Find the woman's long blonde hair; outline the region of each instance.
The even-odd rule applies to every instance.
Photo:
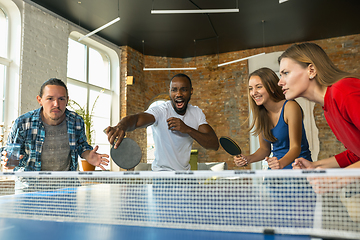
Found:
[[[257,136],[261,133],[263,133],[264,138],[269,141],[274,142],[277,140],[271,132],[272,126],[271,121],[269,117],[267,109],[262,105],[258,106],[250,95],[248,94],[250,108],[253,115],[253,118],[250,124],[248,131]],[[254,71],[254,72],[249,75],[248,80],[249,81],[251,77],[256,76],[260,78],[263,85],[268,93],[270,97],[274,102],[278,102],[285,99],[285,97],[282,92],[282,88],[278,85],[279,79],[275,72],[268,68],[264,67]]]
[[[305,68],[312,64],[316,70],[317,73],[314,79],[322,86],[329,86],[344,78],[348,77],[352,77],[359,78],[359,74],[349,73],[341,70],[336,67],[322,48],[318,45],[314,43],[302,43],[300,44],[295,44],[290,47],[286,50],[282,54],[278,59],[279,65],[282,58],[289,58],[294,60],[298,63]]]

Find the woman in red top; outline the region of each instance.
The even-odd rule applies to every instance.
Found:
[[[321,105],[324,111],[325,118],[337,139],[343,143],[347,150],[332,157],[314,162],[310,162],[302,158],[296,159],[292,168],[305,168],[310,169],[319,167],[324,168],[343,168],[347,167],[352,168],[360,168],[360,81],[358,75],[342,71],[335,66],[322,48],[314,43],[303,43],[294,45],[287,49],[279,58],[281,79],[277,85],[281,86],[286,99],[294,99],[298,97],[303,97]]]

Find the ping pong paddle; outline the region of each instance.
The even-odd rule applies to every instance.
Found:
[[[228,137],[220,137],[219,141],[224,150],[228,153],[233,156],[236,156],[241,154],[241,148],[237,145],[235,141]]]
[[[127,169],[131,169],[138,165],[142,157],[142,153],[140,148],[138,144],[133,140],[129,138],[123,138],[123,139],[118,148],[115,149],[113,145],[110,151],[110,155],[112,159],[120,168]]]
[[[241,154],[241,148],[237,145],[235,141],[228,137],[220,137],[219,141],[224,150],[228,153],[233,156],[236,156]],[[243,166],[245,167],[248,165],[246,164]]]

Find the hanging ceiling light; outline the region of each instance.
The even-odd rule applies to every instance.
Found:
[[[188,10],[151,10],[151,14],[189,14],[206,13],[234,13],[239,12],[239,9],[237,8],[233,9],[206,9]]]
[[[117,8],[118,12],[118,17],[111,21],[98,28],[82,37],[77,40],[80,41],[86,38],[91,36],[96,33],[102,30],[119,21],[120,19],[119,14],[120,16],[120,0],[118,0],[118,10]],[[81,4],[81,1],[78,1],[79,4]]]
[[[182,68],[145,68],[144,66],[143,70],[146,71],[158,71],[167,70],[171,71],[180,70],[194,70],[198,69],[196,67]]]
[[[228,62],[222,63],[223,64],[218,64],[218,68],[219,67],[230,64],[246,60],[252,58],[262,55],[266,54],[265,53],[265,52],[258,54],[243,58]],[[263,48],[265,48],[265,20],[262,20],[262,27],[263,43]]]
[[[219,67],[230,64],[238,62],[249,59],[255,57],[262,55],[266,54],[265,53],[265,52],[258,54],[243,58],[232,61],[219,64],[218,63],[218,67]]]
[[[200,14],[219,13],[239,13],[238,0],[236,0],[236,8],[226,9],[202,9],[194,3],[193,4],[199,9],[180,10],[154,10],[152,7],[151,14],[196,14],[200,13]]]
[[[96,33],[113,24],[119,21],[120,19],[120,17],[117,17],[117,18],[111,21],[104,25],[93,31],[78,39],[78,41],[80,41],[86,38],[91,36]]]

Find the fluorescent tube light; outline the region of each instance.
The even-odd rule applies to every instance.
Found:
[[[195,70],[198,68],[194,67],[191,67],[187,68],[143,68],[144,71],[155,71],[170,70]]]
[[[78,41],[84,40],[82,39],[89,37],[98,32],[111,25],[115,23],[120,20],[120,17],[117,18],[102,26],[95,30],[80,38],[79,37]]]
[[[232,13],[239,12],[239,9],[235,8],[237,9],[207,9],[189,10],[151,10],[151,14],[181,14],[204,13]]]
[[[247,57],[243,58],[228,62],[222,63],[223,64],[218,64],[218,67],[234,63],[249,59],[255,57],[262,55],[266,54],[265,53],[261,53],[259,54],[254,55]]]

